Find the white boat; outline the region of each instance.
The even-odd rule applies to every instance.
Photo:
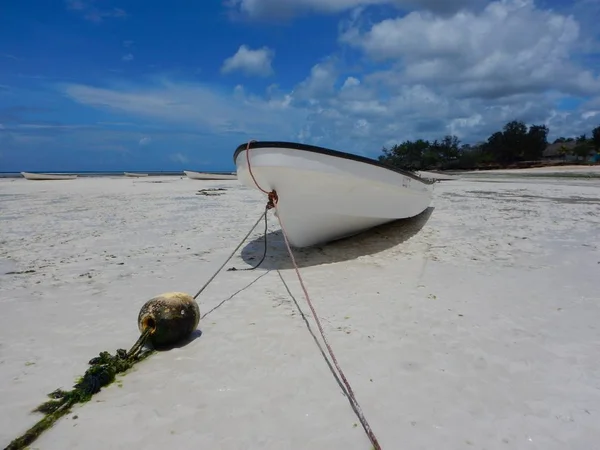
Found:
[[[199,172],[189,171],[183,171],[188,178],[196,180],[233,180],[237,179],[237,175],[233,173],[220,173],[222,174],[214,173]]]
[[[20,172],[24,177],[29,180],[72,180],[77,178],[77,175],[65,174],[41,173]]]
[[[148,174],[142,173],[138,173],[124,172],[124,175],[128,177],[148,177]]]
[[[308,247],[351,236],[369,228],[399,219],[413,217],[423,212],[432,201],[434,180],[423,178],[413,173],[395,168],[369,158],[319,147],[287,142],[252,142],[250,146],[249,159],[253,175],[260,187],[268,192],[275,190],[278,196],[277,213],[286,231],[290,244],[296,247]],[[238,177],[242,184],[258,189],[248,170],[246,143],[236,149],[234,156]]]

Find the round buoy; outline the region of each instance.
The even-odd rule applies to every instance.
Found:
[[[149,330],[148,340],[154,348],[158,348],[173,345],[189,337],[193,331],[197,328],[200,318],[200,312],[198,304],[190,295],[180,292],[171,292],[162,294],[147,301],[142,307],[138,316],[138,325],[139,329],[142,334]]]

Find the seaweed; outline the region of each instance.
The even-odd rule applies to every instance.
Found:
[[[126,371],[152,354],[154,350],[128,352],[123,349],[117,349],[115,356],[105,351],[89,361],[90,366],[69,392],[59,389],[48,394],[49,399],[32,411],[43,413],[44,417],[22,435],[11,442],[4,450],[21,450],[36,440],[42,433],[48,429],[60,418],[70,412],[73,405],[87,402],[104,387],[115,381],[116,375]],[[148,333],[144,333],[134,347],[138,346],[138,351],[142,340]]]

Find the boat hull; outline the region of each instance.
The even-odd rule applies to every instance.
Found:
[[[238,175],[232,174],[220,174],[208,173],[189,171],[183,171],[188,178],[196,180],[236,180]]]
[[[124,172],[124,175],[127,177],[132,177],[136,178],[141,177],[148,177],[148,174],[140,173],[134,173]]]
[[[57,174],[33,173],[25,172],[21,172],[24,178],[31,180],[72,180],[77,178],[77,175]]]
[[[291,245],[295,247],[308,247],[351,236],[365,230],[394,220],[416,216],[425,210],[431,202],[433,191],[433,181],[423,179],[412,173],[393,169],[374,160],[318,147],[292,143],[256,142],[250,146],[250,164],[256,181],[260,187],[267,191],[276,190],[278,197],[277,214],[283,225]],[[257,188],[248,171],[245,144],[236,150],[234,157],[239,181],[248,187]]]

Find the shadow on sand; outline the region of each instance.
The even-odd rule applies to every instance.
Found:
[[[156,347],[155,350],[159,352],[167,351],[178,348],[183,348],[190,344],[194,341],[202,336],[202,331],[198,328],[192,332],[188,338],[184,339],[173,345]]]
[[[428,221],[435,207],[428,207],[424,212],[417,216],[407,219],[402,219],[367,230],[357,235],[331,242],[325,245],[299,249],[293,248],[295,258],[299,267],[308,267],[345,261],[355,259],[362,256],[375,254],[391,248],[404,242],[419,232]],[[281,230],[277,230],[267,234],[267,257],[257,270],[276,270],[293,268]],[[263,236],[248,243],[242,250],[241,256],[245,263],[252,267],[259,262],[263,254],[264,244]]]

